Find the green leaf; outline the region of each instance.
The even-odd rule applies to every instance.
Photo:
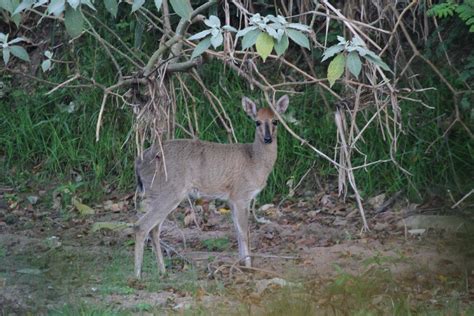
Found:
[[[330,87],[334,86],[335,81],[341,77],[344,72],[345,60],[345,56],[342,54],[338,54],[330,63],[328,67],[327,76],[328,79],[330,83]]]
[[[193,59],[201,55],[204,51],[210,47],[211,43],[211,39],[212,38],[208,37],[204,39],[195,47],[195,48],[191,56],[191,59]]]
[[[2,51],[3,57],[3,58],[5,65],[7,65],[9,61],[10,57],[10,47],[4,47]]]
[[[51,60],[49,59],[47,59],[42,62],[41,67],[43,71],[44,72],[45,72],[51,69]]]
[[[188,40],[197,40],[203,38],[207,36],[211,33],[211,29],[209,29],[197,33],[189,37]]]
[[[17,15],[13,15],[12,14],[11,19],[15,24],[18,28],[19,27],[21,20],[21,15],[19,14],[15,14]]]
[[[25,10],[25,9],[29,9],[33,5],[35,1],[33,0],[23,0],[16,8],[14,11],[12,15],[15,15]]]
[[[106,8],[107,11],[115,18],[116,18],[118,10],[118,4],[117,0],[104,0],[104,4]]]
[[[231,32],[237,32],[237,29],[229,25],[225,25],[222,27],[222,31],[223,30]]]
[[[336,44],[326,49],[324,53],[323,52],[323,57],[322,62],[323,62],[329,58],[330,58],[336,54],[339,53],[344,50],[345,46],[345,45],[340,44]]]
[[[68,3],[72,8],[76,10],[77,8],[80,4],[80,0],[67,0]]]
[[[162,0],[154,0],[155,7],[156,7],[158,12],[160,11],[162,4]]]
[[[7,11],[11,14],[12,14],[14,10],[13,5],[11,1],[12,0],[0,0],[0,9],[3,9]]]
[[[263,32],[259,29],[255,29],[248,32],[243,36],[242,41],[242,49],[244,50],[252,46],[256,43],[258,36]]]
[[[53,14],[54,16],[58,16],[64,12],[65,6],[65,0],[52,0],[49,5],[47,10],[49,14]]]
[[[11,53],[15,56],[25,61],[30,61],[27,51],[22,47],[21,46],[13,45],[14,46],[10,46]]]
[[[285,34],[284,33],[280,41],[276,42],[274,46],[276,54],[279,56],[281,56],[287,49],[289,45],[289,40],[287,35]]]
[[[216,49],[218,47],[222,45],[224,39],[222,33],[220,32],[219,31],[216,35],[211,37],[211,42],[212,46]]]
[[[96,11],[95,7],[93,5],[90,0],[81,0],[81,3],[86,5],[91,9],[95,11]]]
[[[258,35],[256,42],[256,49],[257,53],[261,56],[264,62],[265,62],[266,59],[270,54],[273,49],[274,45],[274,39],[268,34],[264,32],[263,32]]]
[[[351,73],[357,78],[361,71],[362,67],[362,63],[358,54],[355,51],[348,54],[346,62],[346,66]]]
[[[75,11],[72,7],[68,6],[66,10],[64,18],[64,22],[66,27],[66,29],[69,35],[74,38],[80,35],[83,29],[83,23],[84,23],[82,15],[80,9],[76,10]]]
[[[370,53],[369,53],[364,56],[362,56],[368,60],[368,61],[381,67],[383,70],[391,72],[391,70],[389,66],[384,62],[382,60],[379,56],[374,53],[370,51]]]
[[[82,215],[91,215],[95,214],[95,210],[88,206],[78,201],[77,199],[73,198],[72,199],[72,203],[76,209],[77,209],[81,216]]]
[[[286,32],[289,37],[294,42],[300,46],[308,49],[310,48],[309,41],[306,35],[304,34],[300,31],[292,29],[287,29]]]
[[[251,26],[247,27],[243,29],[238,31],[236,35],[237,38],[240,37],[244,36],[249,32],[254,30],[258,28],[257,26]]]
[[[211,15],[210,14],[209,19],[205,19],[204,22],[208,27],[215,27],[220,28],[221,24],[220,20],[217,16],[213,15]]]
[[[290,23],[286,26],[289,28],[291,28],[306,32],[308,32],[310,31],[310,27],[304,24],[298,23]]]
[[[193,9],[191,5],[189,0],[170,0],[170,3],[174,11],[182,18],[189,20],[191,16]]]
[[[131,11],[132,13],[136,11],[142,7],[145,2],[145,0],[133,0],[132,9]]]

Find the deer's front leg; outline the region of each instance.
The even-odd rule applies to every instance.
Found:
[[[233,221],[237,233],[237,237],[239,250],[239,256],[240,260],[244,263],[246,267],[251,267],[251,260],[249,246],[248,209],[248,202],[238,201],[232,201],[231,204]]]

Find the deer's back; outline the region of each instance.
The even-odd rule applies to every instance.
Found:
[[[175,186],[177,190],[184,188],[189,191],[203,195],[227,198],[230,193],[237,192],[241,193],[258,191],[264,187],[270,171],[260,165],[258,157],[254,157],[251,144],[224,144],[193,140],[172,140],[163,143],[163,152],[155,145],[144,152],[142,161],[139,157],[136,163],[137,173],[146,189],[160,190],[160,186]]]

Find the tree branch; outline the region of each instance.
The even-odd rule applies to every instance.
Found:
[[[182,17],[176,28],[176,34],[156,50],[151,57],[148,62],[144,69],[144,76],[148,76],[152,71],[152,69],[157,60],[169,49],[175,44],[182,40],[187,29],[191,23],[191,20],[196,16],[207,9],[216,4],[217,4],[217,0],[210,0],[199,7],[192,12],[188,20]]]

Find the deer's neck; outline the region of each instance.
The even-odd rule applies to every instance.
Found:
[[[271,144],[265,144],[258,138],[257,134],[253,143],[252,144],[252,148],[254,155],[253,155],[258,163],[263,165],[269,172],[272,169],[277,157],[277,140],[275,136]]]

